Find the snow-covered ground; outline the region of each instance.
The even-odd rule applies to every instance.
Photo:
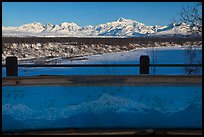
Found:
[[[156,64],[202,64],[202,48],[196,49],[197,50],[192,50],[188,53],[187,47],[183,46],[175,46],[173,47],[167,47],[151,48],[135,49],[130,51],[115,53],[110,53],[97,55],[87,56],[80,57],[73,60],[60,58],[61,57],[49,59],[50,64],[139,64],[139,59],[141,55],[149,55],[151,64],[155,63]],[[113,75],[132,75],[139,74],[139,67],[133,67],[129,68],[125,67],[110,67],[84,68],[80,67],[80,68],[71,68],[65,67],[67,68],[19,68],[19,76],[38,75],[50,75],[48,74],[57,75]],[[185,68],[181,67],[175,67],[165,68],[159,67],[155,68],[151,67],[150,70],[150,74],[163,74],[170,75],[183,74],[187,74]],[[202,69],[198,66],[192,74],[202,74]],[[5,67],[2,70],[2,76],[5,77]],[[192,59],[188,59],[194,54],[196,55]],[[28,64],[33,62],[21,62]]]
[[[38,64],[45,64],[54,63],[49,61],[50,60],[56,57],[61,57],[71,59],[75,59],[73,58],[80,57],[94,55],[109,53],[122,52],[128,51],[136,49],[146,48],[157,47],[161,48],[162,47],[175,47],[182,46],[188,48],[186,47],[193,46],[202,47],[202,41],[183,41],[182,43],[177,40],[178,41],[165,41],[161,42],[157,41],[148,41],[144,42],[134,41],[137,43],[131,43],[121,44],[121,42],[115,43],[108,43],[107,41],[107,44],[102,43],[94,44],[88,44],[82,43],[82,44],[75,42],[76,43],[70,42],[65,42],[61,41],[57,42],[39,42],[37,39],[35,44],[33,40],[31,43],[27,42],[28,43],[21,41],[19,44],[18,40],[15,42],[3,42],[2,63],[6,63],[5,62],[6,57],[11,56],[16,56],[18,59],[20,64],[23,61],[27,60],[35,62]],[[108,41],[111,42],[110,38]]]

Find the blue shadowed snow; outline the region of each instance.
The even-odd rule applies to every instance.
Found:
[[[31,86],[33,87],[27,86],[23,87],[19,86],[13,87],[7,86],[9,87],[3,87],[2,99],[2,117],[3,123],[2,125],[3,131],[30,130],[36,129],[69,128],[201,128],[202,122],[202,91],[201,86],[141,86],[133,87],[135,86],[113,87],[77,87],[55,86]]]
[[[155,48],[155,56],[153,59],[152,48],[146,49],[140,49],[127,52],[117,53],[108,53],[108,54],[88,56],[86,58],[89,60],[81,61],[73,61],[65,60],[65,59],[60,61],[61,64],[139,64],[139,59],[141,55],[149,55],[151,64],[155,63],[156,64],[201,64],[202,62],[202,49],[196,50],[196,56],[192,59],[190,61],[189,57],[190,55],[187,56],[187,52],[185,48],[183,48],[165,47],[167,48]],[[73,68],[69,67],[71,68],[19,68],[19,76],[45,75],[100,75],[134,75],[139,74],[139,68],[137,67],[108,67],[86,68],[79,68],[75,67]],[[177,75],[187,75],[186,71],[184,67],[157,67],[154,72],[154,70],[152,66],[150,69],[150,74],[154,74]],[[191,74],[199,75],[203,74],[202,73],[202,67],[197,67],[197,69]],[[6,72],[5,68],[2,68],[2,77],[6,77]],[[196,68],[195,66],[194,69]]]

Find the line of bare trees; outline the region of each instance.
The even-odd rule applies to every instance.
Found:
[[[176,38],[172,37],[164,38],[154,37],[150,37],[144,38],[146,37],[127,38],[85,38],[67,37],[56,37],[52,38],[36,37],[2,37],[2,43],[27,43],[31,44],[40,43],[57,42],[64,43],[70,43],[78,45],[83,44],[98,44],[117,45],[126,45],[130,43],[137,44],[143,43],[145,44],[155,42],[173,42],[178,44],[182,44],[183,42],[190,41],[201,41],[202,39],[201,37],[183,38]]]
[[[202,2],[197,2],[192,6],[188,6],[183,8],[180,13],[180,21],[190,25],[191,27],[190,31],[195,34],[202,33]],[[199,48],[198,45],[191,45],[187,48],[186,53],[186,63],[189,64],[200,64],[202,63],[200,58],[202,55],[200,56],[201,53],[198,52],[201,52],[197,49]],[[200,73],[202,68],[198,67],[186,67],[184,69],[187,75],[188,74],[196,74]]]

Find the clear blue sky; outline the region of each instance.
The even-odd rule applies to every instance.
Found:
[[[64,22],[74,22],[81,26],[92,25],[96,25],[117,20],[120,17],[122,17],[138,21],[147,25],[167,25],[172,22],[173,18],[177,18],[180,16],[179,13],[184,6],[196,4],[192,2],[2,2],[2,26],[18,26],[27,23],[35,22],[39,22],[43,24],[51,23],[52,24],[60,24]]]

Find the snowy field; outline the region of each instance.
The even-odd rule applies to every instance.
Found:
[[[139,59],[141,55],[149,55],[150,59],[150,64],[192,64],[202,64],[202,49],[197,49],[190,54],[196,54],[192,59],[188,59],[192,56],[187,53],[186,47],[162,47],[158,48],[138,49],[126,52],[115,53],[111,53],[103,54],[99,55],[85,56],[76,60],[71,60],[58,58],[50,59],[50,64],[139,64]],[[114,67],[110,67],[84,68],[66,68],[19,68],[19,76],[43,75],[50,75],[48,74],[57,75],[134,75],[139,74],[139,67],[117,67],[119,68]],[[161,74],[172,75],[187,74],[184,67],[175,67],[165,68],[159,67],[155,68],[151,67],[150,70],[150,74]],[[201,67],[197,67],[192,74],[201,75],[202,71]],[[5,77],[5,67],[2,70],[2,76]],[[153,51],[154,49],[155,56],[153,56]],[[28,64],[31,62],[26,62],[24,63]]]

